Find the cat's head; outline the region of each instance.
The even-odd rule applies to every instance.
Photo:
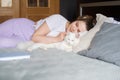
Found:
[[[80,37],[80,36],[75,34],[75,33],[70,32],[68,33],[67,34],[64,40],[68,45],[73,46],[77,45],[79,43]]]

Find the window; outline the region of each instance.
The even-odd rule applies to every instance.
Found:
[[[48,1],[50,0],[28,0],[28,7],[48,7],[49,6],[48,2],[49,3]]]

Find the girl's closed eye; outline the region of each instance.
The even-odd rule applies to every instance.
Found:
[[[76,26],[78,26],[78,23],[76,21]]]

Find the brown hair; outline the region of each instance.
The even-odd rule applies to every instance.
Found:
[[[86,24],[86,28],[88,31],[92,28],[93,28],[96,23],[96,21],[92,16],[88,15],[83,15],[85,16],[80,16],[76,19],[82,21],[84,21]]]

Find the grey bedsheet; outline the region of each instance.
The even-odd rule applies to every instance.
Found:
[[[105,63],[105,62],[93,59],[92,59],[82,56],[76,54],[71,52],[68,53],[63,51],[52,49],[50,49],[46,51],[42,50],[37,50],[30,53],[32,58],[24,60],[10,61],[4,62],[0,62],[0,80],[120,80],[120,67],[117,66],[109,63]],[[16,49],[5,49],[3,50],[14,51],[18,49]]]

